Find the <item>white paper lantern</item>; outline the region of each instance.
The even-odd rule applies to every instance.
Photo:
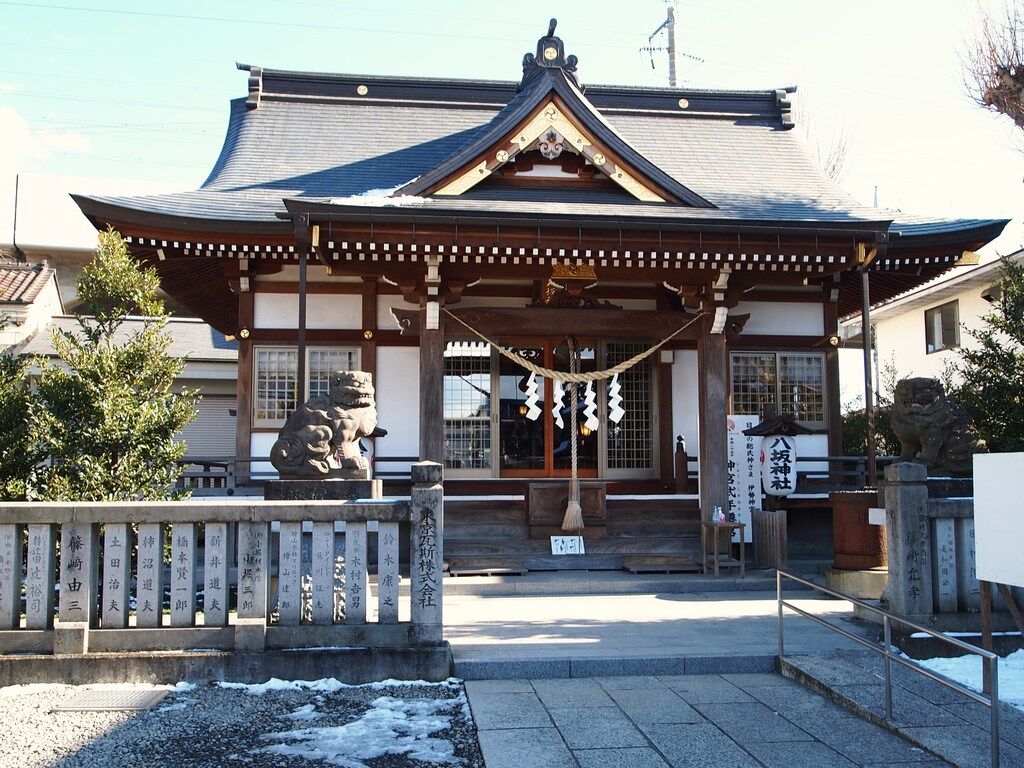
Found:
[[[797,468],[796,441],[794,437],[779,435],[772,435],[762,438],[761,451],[762,481],[765,493],[774,496],[787,496],[795,492],[797,480]]]

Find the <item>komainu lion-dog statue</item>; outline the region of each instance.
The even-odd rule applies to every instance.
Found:
[[[958,403],[947,398],[943,385],[939,380],[932,378],[908,378],[898,381],[895,387],[891,426],[902,447],[901,460],[924,464],[931,475],[968,476],[973,473],[972,454],[987,450],[966,410]]]
[[[371,374],[363,371],[335,371],[330,374],[328,394],[314,396],[289,416],[271,450],[271,462],[283,479],[368,479],[370,475],[369,465],[359,448],[359,439],[385,436],[387,432],[377,426],[377,415]]]

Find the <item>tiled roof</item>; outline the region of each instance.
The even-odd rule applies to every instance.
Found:
[[[25,304],[31,304],[54,274],[54,270],[43,263],[36,264],[0,263],[0,303]]]
[[[182,318],[172,318],[166,326],[172,340],[167,350],[168,354],[174,357],[186,358],[191,361],[220,362],[237,362],[237,342],[228,340],[221,332],[198,320]],[[57,316],[50,320],[47,327],[34,335],[20,351],[28,355],[52,356],[56,355],[49,330],[54,328],[75,333],[80,329],[76,316]],[[120,345],[145,325],[146,318],[135,317],[124,320],[115,333],[114,342]]]
[[[250,72],[250,97],[233,100],[224,146],[206,182],[196,191],[140,197],[74,197],[96,224],[135,221],[156,227],[199,230],[229,227],[242,231],[287,230],[285,200],[327,203],[333,200],[403,187],[465,153],[530,94],[517,92],[514,82],[362,76],[279,71],[239,65]],[[902,246],[960,234],[979,240],[994,237],[1006,222],[999,220],[957,220],[902,216],[861,205],[829,179],[813,156],[801,131],[794,131],[787,89],[759,91],[725,91],[588,86],[581,98],[592,115],[674,185],[690,191],[713,207],[643,203],[624,196],[479,186],[458,197],[428,198],[417,208],[423,212],[570,217],[603,221],[638,219],[701,225],[711,220],[850,227],[863,223],[866,230],[889,231]],[[397,209],[363,204],[362,214]]]
[[[331,199],[400,186],[434,169],[472,143],[515,95],[514,84],[467,81],[437,81],[275,73],[285,83],[286,76],[319,78],[316,93],[273,92],[269,73],[263,72],[264,89],[258,108],[249,109],[244,98],[233,100],[224,147],[208,179],[198,191],[134,198],[94,197],[96,203],[162,216],[252,222],[277,222],[285,198]],[[833,184],[818,166],[799,131],[788,130],[788,115],[777,104],[777,92],[692,92],[675,89],[631,89],[590,86],[584,95],[600,119],[675,183],[693,191],[716,207],[720,219],[754,218],[806,221],[879,220],[878,211],[862,206]],[[574,204],[564,210],[575,215],[635,216],[642,204],[621,200],[617,203]],[[360,80],[371,82],[367,98],[356,97],[354,84],[346,97],[322,94]],[[660,206],[660,215],[685,217],[701,210],[682,206]],[[495,211],[515,207],[493,199],[487,207]],[[684,111],[677,106],[682,94],[691,106]],[[400,89],[400,98],[388,98],[387,88]],[[558,204],[553,202],[544,211],[558,213]]]

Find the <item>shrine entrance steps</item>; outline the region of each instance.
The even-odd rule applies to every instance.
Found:
[[[523,574],[530,571],[573,570],[627,570],[637,573],[698,572],[701,558],[700,515],[697,498],[670,496],[608,496],[605,519],[598,523],[589,523],[583,532],[586,553],[582,555],[551,555],[550,537],[566,535],[558,526],[530,525],[525,496],[463,498],[445,500],[445,554],[451,575],[502,575]]]

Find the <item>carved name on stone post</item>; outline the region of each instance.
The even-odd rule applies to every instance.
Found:
[[[290,415],[271,450],[271,462],[283,479],[370,479],[369,463],[359,450],[360,437],[382,437],[388,433],[377,426],[377,415],[371,374],[360,371],[338,371],[331,373],[328,394],[314,396]]]

